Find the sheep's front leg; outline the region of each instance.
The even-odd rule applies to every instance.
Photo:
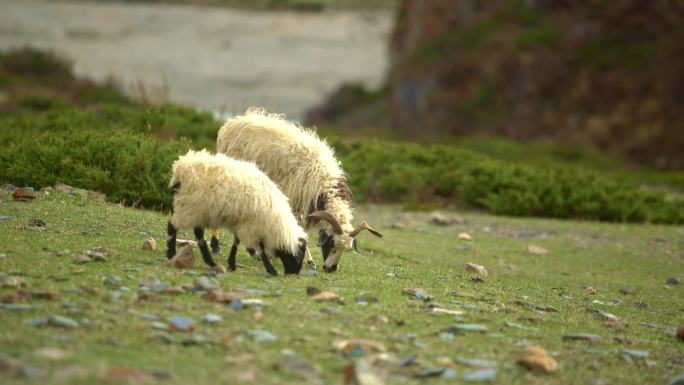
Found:
[[[199,247],[203,258],[204,262],[211,267],[215,267],[216,265],[210,253],[206,242],[204,238],[204,231],[201,227],[194,228],[194,233]]]
[[[259,250],[260,257],[263,263],[266,270],[269,274],[273,276],[277,276],[278,274],[277,270],[275,269],[266,253],[262,242],[260,245],[261,250]]]
[[[230,252],[228,259],[228,264],[229,270],[234,271],[236,270],[236,263],[235,259],[238,247],[240,242],[238,238],[234,234],[233,239],[233,243],[231,247]]]
[[[175,226],[169,220],[167,227],[167,259],[172,259],[176,254],[176,246],[177,230]]]
[[[220,254],[220,249],[218,235],[218,229],[213,229],[211,238],[210,242],[211,250],[213,254],[218,255]]]
[[[313,259],[309,250],[308,245],[305,250],[304,263],[303,262],[302,267],[303,269],[305,265],[306,266],[310,268],[316,269],[316,265],[314,259]]]

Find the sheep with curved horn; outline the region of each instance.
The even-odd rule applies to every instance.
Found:
[[[290,201],[293,211],[305,229],[319,228],[319,245],[322,250],[324,262],[323,270],[327,272],[336,271],[344,252],[352,248],[355,238],[364,228],[354,228],[352,224],[352,194],[346,183],[346,176],[334,154],[333,149],[313,131],[286,120],[282,115],[268,114],[263,109],[249,108],[245,114],[231,118],[219,130],[217,140],[217,151],[239,159],[252,161],[277,184]],[[307,248],[305,262],[312,265],[313,261]],[[366,225],[370,233],[376,236],[382,236],[378,231],[372,230]],[[218,241],[213,237],[212,243],[218,251]]]

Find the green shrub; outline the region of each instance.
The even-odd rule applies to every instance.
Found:
[[[186,151],[188,147],[188,143],[174,141],[162,142],[149,135],[123,131],[65,130],[58,132],[46,132],[36,135],[26,135],[23,140],[10,144],[0,154],[0,180],[20,185],[39,187],[60,183],[64,183],[105,193],[110,201],[139,205],[146,207],[170,207],[171,197],[167,187],[171,172],[171,165],[178,155]]]
[[[349,175],[349,183],[358,200],[413,202],[417,196],[426,199],[438,199],[445,198],[502,215],[586,219],[610,221],[669,223],[684,223],[684,204],[680,202],[669,202],[662,193],[641,190],[634,184],[623,178],[617,178],[577,168],[561,167],[526,166],[499,161],[470,151],[447,145],[421,146],[414,144],[369,140],[346,143],[333,139],[332,144],[336,149]]]

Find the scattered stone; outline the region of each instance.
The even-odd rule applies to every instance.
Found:
[[[447,332],[441,332],[439,336],[440,340],[444,341],[445,342],[450,342],[454,340],[455,338],[454,334]]]
[[[20,303],[22,304],[8,303],[0,303],[0,309],[2,309],[10,311],[26,311],[35,310],[39,308],[39,305],[33,304],[26,304]]]
[[[650,354],[650,352],[646,351],[629,349],[625,349],[621,351],[620,356],[622,359],[628,362],[632,362],[633,359],[640,359],[648,357]]]
[[[485,333],[488,329],[486,325],[482,324],[457,323],[450,327],[448,331],[457,333],[462,332],[476,332]]]
[[[86,255],[79,255],[74,259],[74,263],[79,264],[83,264],[92,262],[92,258]]]
[[[390,225],[389,227],[393,229],[398,229],[402,230],[406,228],[406,225],[403,223],[399,222],[395,222],[391,224]]]
[[[483,359],[475,359],[457,358],[456,361],[458,363],[469,367],[480,368],[494,368],[498,367],[498,363],[496,361]]]
[[[74,187],[64,184],[58,183],[53,186],[53,189],[60,192],[70,195],[75,195],[76,192]]]
[[[227,274],[227,272],[228,272],[226,267],[222,265],[217,265],[213,267],[212,270],[214,272],[218,275],[219,274]]]
[[[445,314],[449,315],[458,316],[465,314],[466,313],[460,310],[449,309],[438,306],[433,306],[435,307],[430,307],[429,313],[432,314]]]
[[[44,380],[47,376],[46,371],[40,368],[28,365],[24,365],[26,366],[21,367],[20,373],[22,377],[32,381],[40,380]]]
[[[49,315],[51,316],[33,319],[25,321],[25,323],[35,326],[47,326],[60,327],[70,329],[78,328],[79,324],[74,320],[63,316],[57,315]]]
[[[635,291],[633,289],[627,288],[620,288],[619,291],[621,294],[626,295],[631,295],[635,294]]]
[[[216,279],[207,277],[206,276],[202,276],[195,279],[194,284],[194,290],[201,291],[206,291],[217,290],[221,288],[219,283]]]
[[[307,286],[306,291],[307,295],[312,296],[321,293],[321,291],[319,288],[312,286]]]
[[[575,333],[573,334],[566,334],[562,336],[563,341],[564,340],[583,340],[591,342],[595,342],[600,340],[602,338],[599,336],[594,334],[586,333]]]
[[[115,275],[110,275],[104,278],[104,285],[112,289],[118,289],[122,287],[123,286],[123,282],[121,278],[119,276]]]
[[[520,352],[516,363],[529,367],[531,369],[543,372],[549,374],[558,370],[558,364],[542,347],[535,345],[527,347]]]
[[[142,246],[142,249],[145,250],[152,250],[150,251],[156,250],[157,246],[157,244],[155,238],[151,237],[150,237],[146,240],[145,240]]]
[[[122,380],[128,382],[134,383],[143,382],[150,382],[152,379],[152,377],[146,373],[132,369],[116,368],[110,368],[107,372],[107,377],[116,380]]]
[[[505,321],[505,326],[512,328],[528,331],[533,332],[538,332],[539,330],[538,328],[530,327],[520,324],[513,322]]]
[[[593,309],[587,309],[588,312],[592,314],[595,318],[603,321],[607,321],[615,323],[615,322],[619,322],[619,318],[616,315],[609,313]]]
[[[423,369],[415,373],[414,376],[417,378],[427,378],[436,377],[440,376],[445,372],[446,368],[438,367],[432,367],[434,368],[429,368]]]
[[[472,241],[472,236],[465,232],[462,232],[457,235],[457,238],[463,240]]]
[[[257,311],[253,313],[252,318],[255,321],[259,321],[264,318],[264,313],[261,311]]]
[[[0,187],[1,190],[12,192],[15,191],[18,187],[8,183],[6,183],[1,186]]]
[[[374,371],[371,365],[363,359],[358,359],[355,363],[351,364],[344,369],[344,384],[365,385],[385,385],[386,382],[382,379],[380,375]]]
[[[65,367],[57,369],[51,374],[53,378],[59,381],[66,381],[79,379],[83,379],[89,376],[88,370],[81,366],[77,365],[70,365]]]
[[[15,288],[26,285],[25,284],[25,282],[23,278],[16,276],[10,276],[0,275],[0,287],[5,288]]]
[[[462,378],[464,381],[471,382],[490,382],[495,380],[497,374],[497,370],[492,368],[486,369],[481,369],[473,371],[469,371],[464,374]]]
[[[274,342],[278,340],[278,337],[270,332],[264,330],[260,330],[256,329],[258,330],[249,330],[248,333],[253,337],[254,341],[258,343],[269,342]]]
[[[216,290],[210,290],[206,292],[203,298],[211,302],[221,303],[225,304],[229,304],[234,301],[243,299],[246,297],[246,293],[240,292],[224,292],[221,288]]]
[[[192,319],[187,317],[179,316],[173,316],[168,319],[170,329],[174,331],[185,332],[190,332],[194,330],[194,325]]]
[[[481,277],[487,277],[488,273],[485,267],[483,266],[472,263],[466,263],[466,270],[473,274],[475,274]]]
[[[7,258],[7,254],[1,253],[0,254],[0,261],[2,260],[6,260]]]
[[[666,284],[669,285],[678,285],[681,283],[681,279],[677,277],[671,277],[667,279]]]
[[[360,305],[366,305],[371,304],[378,303],[378,299],[376,297],[368,296],[361,296],[363,297],[359,297],[355,298],[355,302]]]
[[[152,322],[150,325],[153,329],[160,330],[169,330],[169,326],[166,324],[162,322],[154,321],[156,322]]]
[[[383,353],[387,350],[382,343],[376,341],[365,339],[352,339],[348,340],[337,340],[333,342],[334,349],[341,352],[345,355],[353,355],[358,356],[363,355],[367,352],[372,351]]]
[[[585,293],[590,295],[594,295],[596,294],[596,290],[593,287],[589,286],[584,288]]]
[[[187,268],[191,268],[194,266],[195,258],[194,251],[192,245],[188,244],[181,249],[173,258],[169,260],[169,264],[174,267],[181,269]]]
[[[529,244],[531,245],[528,245],[527,250],[530,254],[537,255],[545,255],[549,253],[550,252],[546,249],[541,247],[533,244]]]
[[[41,348],[34,351],[33,354],[36,357],[53,361],[59,361],[69,357],[72,355],[71,353],[58,348],[48,347],[44,347],[46,348]]]
[[[217,323],[221,321],[222,319],[223,318],[219,315],[213,314],[206,314],[201,318],[201,322],[208,323]]]
[[[425,290],[421,288],[408,288],[403,290],[403,294],[408,294],[414,298],[422,300],[426,302],[431,300],[431,298]]]
[[[14,200],[19,201],[24,201],[26,202],[34,200],[36,197],[36,192],[31,189],[25,188],[19,188],[15,189],[12,195]]]
[[[335,293],[331,291],[323,291],[310,297],[314,300],[318,302],[333,302],[340,303],[342,302],[338,295]]]
[[[195,345],[203,345],[207,344],[211,342],[209,338],[203,335],[197,334],[193,334],[188,338],[181,341],[181,344],[186,346]]]
[[[451,221],[443,214],[439,212],[436,211],[431,213],[429,218],[428,221],[430,224],[441,226],[447,226],[451,224]]]

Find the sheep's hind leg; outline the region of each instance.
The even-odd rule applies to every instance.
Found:
[[[218,255],[220,254],[220,248],[218,236],[218,229],[213,229],[211,238],[210,242],[211,250],[213,254]]]
[[[203,258],[204,262],[211,267],[215,267],[216,265],[210,253],[206,242],[204,238],[204,231],[201,227],[194,228],[194,233],[199,247]]]
[[[260,246],[261,250],[259,251],[260,257],[263,263],[266,270],[269,274],[273,276],[277,276],[278,274],[277,270],[275,269],[266,253],[264,249],[263,243],[261,243]]]
[[[233,243],[231,247],[230,252],[228,259],[228,266],[229,270],[234,271],[236,270],[236,263],[235,259],[239,243],[240,243],[239,239],[235,235],[233,238]]]
[[[167,254],[166,252],[167,259],[172,259],[176,254],[176,246],[177,230],[175,226],[169,220],[167,227]]]

